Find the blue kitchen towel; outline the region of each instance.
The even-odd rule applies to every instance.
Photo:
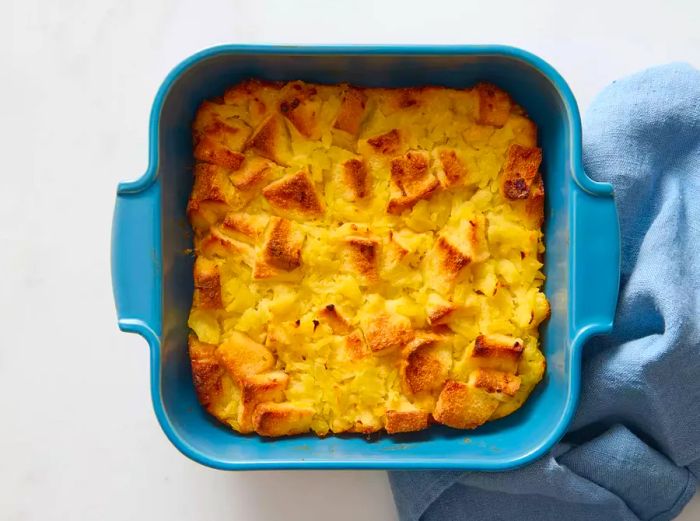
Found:
[[[614,185],[622,233],[621,292],[613,334],[591,340],[584,349],[582,394],[578,411],[568,434],[549,454],[523,469],[498,473],[468,472],[391,472],[390,479],[401,521],[504,520],[596,520],[665,520],[674,518],[694,494],[700,470],[700,71],[681,63],[655,68],[613,83],[597,97],[584,119],[584,166],[589,177]]]

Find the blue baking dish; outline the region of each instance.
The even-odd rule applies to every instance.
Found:
[[[581,383],[580,354],[588,338],[611,330],[619,286],[619,226],[611,186],[591,181],[582,169],[580,116],[574,97],[562,77],[540,58],[521,50],[502,46],[358,46],[322,47],[225,45],[201,51],[181,63],[167,76],[155,98],[150,119],[149,168],[141,178],[118,186],[112,234],[112,278],[120,329],[142,335],[150,346],[151,393],[155,412],[164,431],[175,446],[191,459],[219,469],[449,469],[502,470],[525,464],[546,452],[564,433],[574,413]],[[368,86],[411,86],[431,84],[465,88],[481,80],[491,81],[511,93],[537,124],[544,156],[543,170],[546,193],[546,222],[545,291],[552,305],[552,317],[543,325],[542,348],[548,360],[546,377],[523,407],[511,416],[467,432],[436,426],[420,433],[367,440],[359,436],[330,436],[322,440],[311,435],[272,440],[238,434],[215,421],[201,408],[194,393],[186,344],[188,315],[192,294],[192,258],[186,251],[193,245],[184,210],[192,185],[192,143],[190,126],[197,107],[203,100],[221,94],[226,87],[248,77],[330,83],[345,82]]]

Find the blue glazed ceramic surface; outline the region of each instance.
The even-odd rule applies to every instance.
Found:
[[[591,181],[582,170],[580,115],[573,95],[561,76],[544,61],[520,49],[498,46],[349,46],[337,47],[241,46],[227,45],[204,50],[181,63],[165,79],[155,99],[150,120],[149,167],[140,180],[119,184],[112,231],[112,280],[120,329],[142,335],[150,346],[151,393],[155,412],[165,433],[181,452],[200,463],[222,469],[342,468],[351,469],[451,469],[502,470],[525,464],[543,454],[563,435],[573,415],[579,395],[581,350],[589,336],[608,332],[612,326],[619,286],[619,226],[611,186]],[[221,94],[226,87],[248,77],[330,83],[345,82],[369,86],[411,86],[432,84],[463,88],[482,80],[493,82],[508,91],[537,124],[544,157],[543,170],[546,193],[545,256],[546,292],[552,306],[552,316],[542,327],[542,348],[548,360],[547,375],[524,406],[511,416],[468,432],[436,426],[419,433],[367,440],[359,436],[330,436],[322,440],[312,435],[270,440],[237,434],[214,420],[200,407],[194,392],[187,351],[187,320],[192,294],[192,257],[185,252],[192,246],[185,210],[192,183],[191,121],[201,100]]]

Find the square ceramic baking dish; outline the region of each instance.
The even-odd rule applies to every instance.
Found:
[[[544,61],[522,50],[499,46],[396,47],[370,46],[322,47],[225,46],[208,49],[185,60],[168,75],[155,98],[150,119],[149,169],[138,181],[119,184],[112,233],[112,274],[119,328],[142,335],[150,346],[152,400],[159,423],[174,445],[193,460],[221,469],[342,468],[365,469],[455,469],[502,470],[525,464],[543,454],[563,435],[574,413],[579,393],[581,351],[588,337],[610,331],[616,305],[619,280],[619,224],[610,185],[591,182],[582,169],[580,116],[573,95],[562,77]],[[466,432],[435,426],[423,432],[368,441],[360,436],[330,436],[322,440],[312,435],[273,440],[241,435],[216,422],[199,405],[193,387],[187,348],[187,319],[193,290],[191,236],[185,213],[193,178],[191,123],[201,101],[221,94],[226,87],[248,77],[392,87],[434,84],[460,88],[485,79],[508,91],[537,124],[544,156],[543,170],[546,193],[546,293],[552,305],[552,316],[543,326],[542,348],[549,362],[545,378],[522,408],[506,418]]]

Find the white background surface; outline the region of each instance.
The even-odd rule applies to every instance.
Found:
[[[116,182],[138,177],[145,170],[147,153],[147,119],[153,96],[170,67],[196,50],[218,43],[505,43],[524,47],[551,62],[569,82],[584,112],[595,93],[614,79],[653,64],[685,59],[700,67],[700,2],[667,1],[655,7],[641,2],[586,1],[573,8],[563,1],[469,2],[330,2],[195,1],[86,0],[46,1],[0,0],[0,148],[2,152],[0,222],[2,288],[0,302],[0,448],[0,519],[201,520],[394,520],[396,516],[384,472],[225,473],[203,468],[180,455],[163,436],[152,413],[148,392],[148,354],[144,340],[117,332],[112,300],[109,267],[110,230]],[[695,499],[680,518],[700,521],[700,500]]]

